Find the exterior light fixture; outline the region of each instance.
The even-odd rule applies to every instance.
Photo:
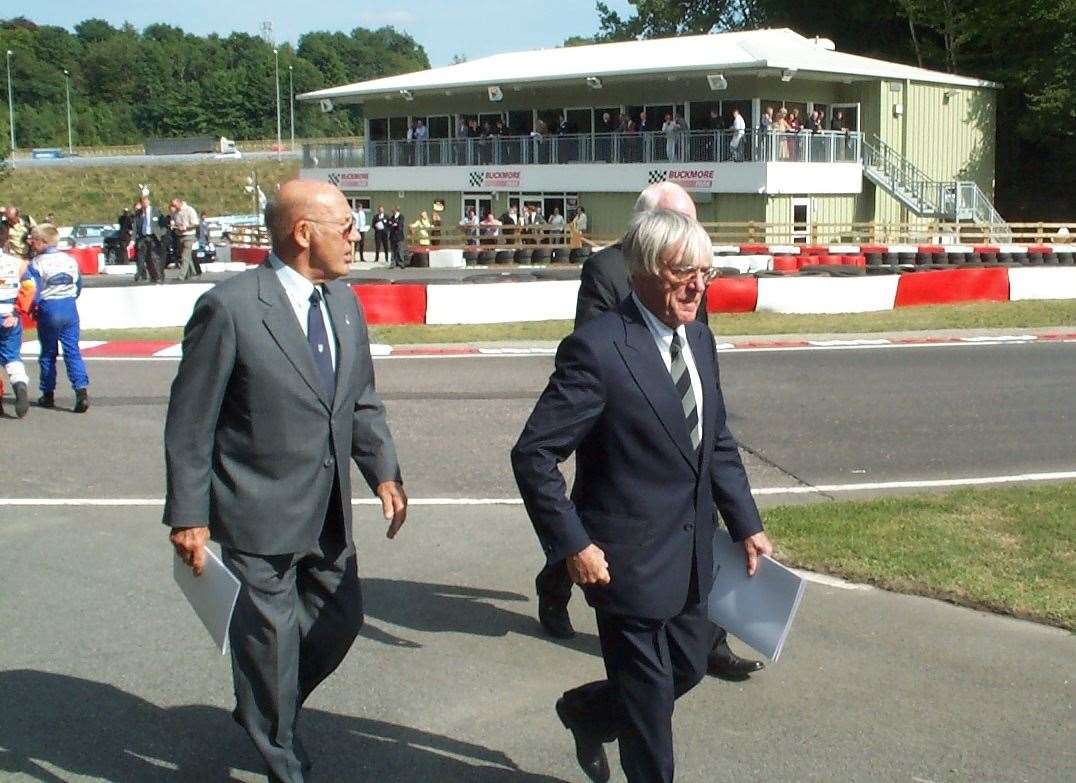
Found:
[[[400,89],[399,93],[405,101],[413,101],[414,97],[411,91],[407,89]]]
[[[595,76],[590,76],[586,77],[586,84],[592,89],[597,90],[602,89],[603,85],[602,80]]]
[[[500,87],[495,85],[487,87],[489,100],[492,102],[500,102],[503,98],[503,93]]]
[[[780,77],[782,82],[790,82],[793,78],[796,72],[796,68],[788,68],[783,70]]]
[[[722,74],[718,73],[719,74],[710,74],[706,76],[710,89],[713,91],[719,91],[727,89],[728,85],[727,79]]]

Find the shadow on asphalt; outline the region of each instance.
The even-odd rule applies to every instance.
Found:
[[[249,740],[224,709],[199,704],[162,708],[110,685],[63,675],[30,670],[0,672],[0,773],[21,773],[35,780],[51,783],[67,779],[48,769],[105,780],[138,783],[154,781],[229,781],[231,769],[261,772],[261,763]],[[412,781],[476,781],[480,783],[556,783],[558,779],[523,771],[503,752],[400,725],[308,709],[302,715],[301,729],[305,744],[315,763],[311,781],[385,780]]]
[[[371,619],[426,633],[452,632],[494,637],[515,633],[554,643],[577,651],[600,656],[600,643],[596,635],[580,632],[571,640],[555,640],[544,632],[533,613],[533,605],[526,596],[512,592],[442,584],[375,578],[362,578],[362,585],[366,622],[360,634],[366,638],[393,646],[417,648],[423,645],[395,635],[372,624]],[[493,600],[528,603],[528,613],[518,613],[493,605]]]

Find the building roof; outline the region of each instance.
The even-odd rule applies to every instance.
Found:
[[[644,77],[650,74],[678,72],[794,71],[802,77],[829,80],[857,80],[872,79],[905,80],[973,87],[998,87],[992,82],[834,51],[829,40],[804,37],[787,28],[608,43],[582,46],[505,53],[443,67],[335,87],[299,95],[302,100],[329,98],[346,102],[407,90],[414,91],[455,89],[580,81],[590,77]]]

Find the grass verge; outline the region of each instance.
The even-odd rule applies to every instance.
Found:
[[[765,510],[765,523],[779,550],[778,555],[786,564],[826,573],[904,593],[917,594],[1076,630],[1076,482],[1050,485],[961,490],[945,494],[777,507]]]
[[[1076,300],[1049,300],[988,303],[977,303],[907,308],[876,313],[832,315],[795,315],[768,313],[716,314],[711,316],[710,325],[718,336],[793,334],[854,334],[887,332],[987,328],[1007,328],[1018,329],[1076,325]],[[373,341],[391,344],[444,343],[464,343],[488,341],[559,341],[572,330],[571,320],[479,325],[408,325],[371,327]],[[82,338],[100,340],[180,340],[182,328],[166,328],[152,329],[85,330]]]

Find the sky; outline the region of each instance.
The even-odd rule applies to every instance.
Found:
[[[129,0],[92,0],[83,4],[69,0],[2,0],[0,18],[24,16],[37,23],[62,26],[70,29],[85,18],[102,18],[117,27],[128,21],[140,30],[151,23],[168,22],[200,36],[215,32],[225,35],[233,31],[260,34],[262,22],[272,21],[276,42],[296,42],[303,33],[316,30],[349,32],[356,27],[374,28],[391,25],[410,34],[426,51],[432,66],[448,65],[457,53],[473,59],[502,52],[555,47],[572,35],[593,35],[599,28],[594,0],[539,0],[522,4],[493,0],[402,0],[374,2],[351,0],[318,0],[305,4],[289,0],[231,0],[183,0],[178,3],[140,3]],[[625,16],[631,8],[627,0],[607,0],[607,5]],[[174,18],[182,7],[183,19]]]

